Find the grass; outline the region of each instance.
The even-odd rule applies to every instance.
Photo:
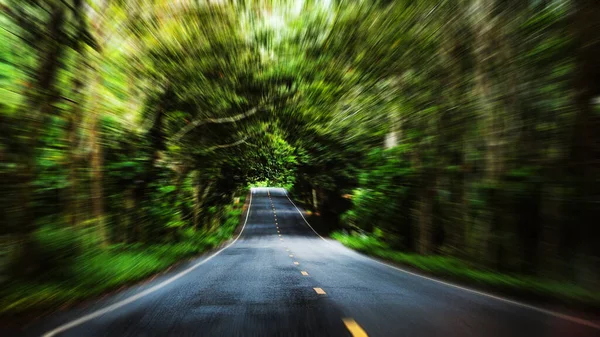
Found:
[[[506,274],[479,268],[455,257],[434,255],[424,256],[396,251],[392,250],[383,242],[372,236],[364,235],[350,235],[339,232],[335,232],[330,236],[346,246],[363,253],[422,271],[427,274],[451,279],[463,283],[512,295],[540,300],[556,302],[567,304],[581,305],[598,309],[600,305],[600,292],[595,292],[573,284],[548,280],[529,276]]]
[[[227,210],[223,224],[216,230],[209,232],[187,232],[183,234],[180,242],[172,244],[140,245],[114,245],[105,250],[97,250],[93,252],[88,252],[76,257],[74,261],[66,270],[68,274],[54,277],[55,281],[48,279],[44,281],[16,281],[8,282],[0,291],[0,315],[14,314],[30,311],[43,311],[78,302],[84,299],[100,295],[106,292],[134,282],[139,281],[164,270],[181,260],[195,256],[218,245],[231,237],[239,222],[243,204],[239,204],[238,209]]]

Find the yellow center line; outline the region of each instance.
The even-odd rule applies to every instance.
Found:
[[[294,262],[293,261],[294,265],[299,265],[299,262],[295,261]]]
[[[368,337],[368,335],[353,318],[343,318],[343,321],[345,325],[350,332],[353,337]]]
[[[321,288],[315,287],[317,288],[313,288],[316,293],[320,295],[324,295],[327,293]]]
[[[301,271],[301,274],[304,276],[308,276],[308,273],[305,271]]]
[[[294,255],[290,254],[289,257],[294,257]]]

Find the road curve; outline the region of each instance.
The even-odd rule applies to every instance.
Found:
[[[594,323],[543,311],[434,281],[395,269],[350,250],[334,241],[321,238],[309,226],[283,189],[254,188],[245,225],[238,239],[221,251],[188,263],[143,285],[131,288],[89,306],[76,308],[57,313],[23,331],[23,336],[111,336],[397,336],[571,336],[600,336],[600,329]]]

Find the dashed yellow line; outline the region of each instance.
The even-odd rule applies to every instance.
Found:
[[[305,271],[301,271],[301,274],[304,276],[308,276],[308,273]]]
[[[314,288],[313,288],[316,293],[320,295],[324,295],[327,293],[321,288],[316,287]]]
[[[344,318],[343,321],[345,325],[350,332],[353,337],[368,337],[368,335],[353,318]]]
[[[299,265],[299,262],[295,261],[294,262],[293,261],[294,265]]]
[[[294,255],[290,254],[289,257],[294,257]]]

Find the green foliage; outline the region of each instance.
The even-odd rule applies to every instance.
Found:
[[[366,158],[366,169],[360,174],[359,188],[352,192],[352,207],[343,218],[347,224],[358,227],[372,233],[376,228],[385,231],[387,235],[387,240],[395,245],[406,249],[410,248],[410,238],[413,222],[411,211],[415,201],[415,191],[417,183],[415,170],[410,167],[410,163],[407,159],[408,147],[403,145],[384,151],[376,149]]]
[[[32,259],[43,266],[43,270],[42,275],[35,275],[39,278],[46,276],[59,279],[72,276],[73,271],[69,270],[69,267],[83,251],[81,234],[75,230],[55,225],[45,225],[36,231],[34,235],[35,245],[38,248],[29,254],[17,259],[17,263],[21,262],[25,259]],[[19,266],[14,267],[19,269]]]
[[[165,269],[177,262],[196,255],[215,247],[231,237],[240,220],[242,210],[228,206],[221,210],[219,220],[222,224],[216,232],[196,231],[190,228],[180,231],[180,242],[148,245],[130,244],[115,245],[104,251],[90,250],[82,251],[79,233],[74,232],[70,229],[42,228],[36,235],[39,239],[43,263],[47,263],[54,278],[50,280],[39,278],[27,281],[21,280],[6,284],[0,292],[0,313],[15,313],[34,308],[39,309],[55,308],[62,305],[74,303],[79,300],[100,294],[106,291],[140,280]]]
[[[548,281],[548,280],[521,275],[512,275],[495,272],[479,268],[458,258],[446,256],[426,256],[404,253],[390,249],[388,245],[374,237],[367,235],[350,235],[337,232],[332,234],[332,237],[348,247],[372,256],[385,259],[392,262],[415,269],[426,274],[444,277],[457,281],[486,289],[491,289],[513,295],[537,296],[546,300],[551,299],[567,303],[584,304],[595,307],[600,307],[600,293],[569,283]]]

